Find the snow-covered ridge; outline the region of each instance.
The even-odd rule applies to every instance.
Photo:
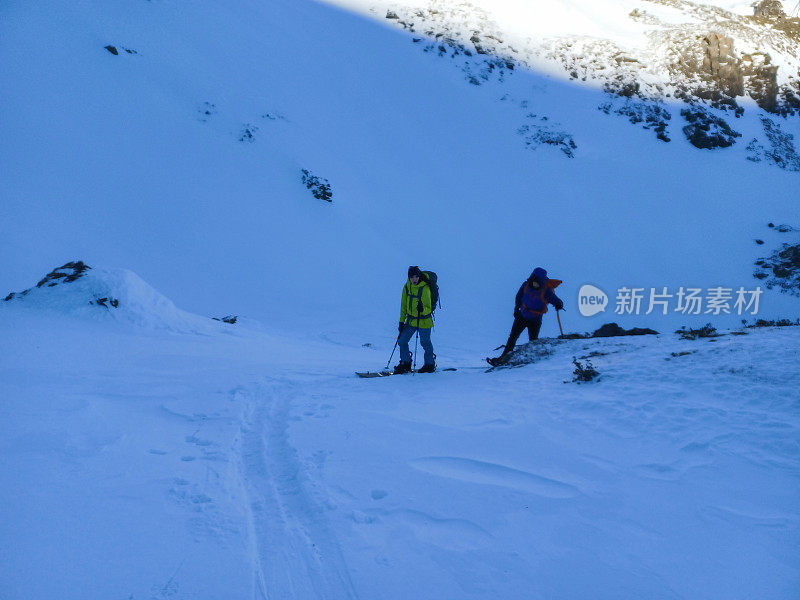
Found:
[[[19,292],[12,292],[3,298],[10,305],[96,319],[112,319],[144,327],[185,332],[203,332],[219,329],[219,325],[212,320],[178,309],[172,301],[160,293],[130,270],[93,268],[80,261],[73,261],[51,271],[33,287]]]
[[[661,141],[671,141],[666,131],[672,115],[667,106],[675,101],[696,107],[677,109],[688,123],[684,128],[685,137],[698,148],[723,148],[733,145],[741,136],[733,123],[748,107],[761,114],[763,136],[745,140],[752,160],[767,160],[786,170],[800,171],[800,160],[791,135],[782,131],[779,117],[793,117],[800,113],[800,18],[786,15],[780,2],[763,0],[748,15],[711,4],[679,0],[632,0],[625,2],[516,3],[463,2],[451,0],[434,0],[424,3],[386,3],[368,8],[372,15],[411,33],[426,52],[453,59],[470,83],[478,85],[494,80],[502,82],[517,66],[602,88],[610,97],[600,108],[605,114],[617,114],[656,132]]]

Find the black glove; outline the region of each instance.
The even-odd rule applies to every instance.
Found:
[[[419,316],[423,314],[424,312],[424,308],[420,300],[417,303],[417,316]]]
[[[399,322],[398,333],[402,333],[403,329],[404,329],[405,323],[403,322]]]
[[[555,304],[556,311],[563,310],[563,302],[556,305]]]

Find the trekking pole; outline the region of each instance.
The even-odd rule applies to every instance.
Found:
[[[564,335],[563,330],[560,319],[559,311],[560,310],[556,309],[557,318],[561,334],[562,337]]]
[[[409,319],[409,317],[407,317],[402,329],[399,333],[397,337],[396,341],[389,359],[387,363],[386,369],[388,370],[390,364],[393,357],[393,355],[399,343],[399,340],[408,323]]]
[[[418,299],[417,304],[417,325],[415,339],[415,346],[413,358],[412,375],[415,374],[416,368],[416,363],[418,343],[419,336],[420,318],[420,302]]]

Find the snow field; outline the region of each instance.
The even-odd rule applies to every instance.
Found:
[[[379,369],[391,339],[366,349],[359,335],[325,334],[335,342],[273,336],[247,327],[201,336],[135,328],[123,323],[63,319],[14,308],[3,308],[3,338],[14,351],[0,362],[3,452],[12,467],[2,469],[3,539],[14,539],[18,549],[3,565],[2,579],[11,597],[105,598],[109,597],[446,598],[639,598],[790,598],[800,578],[794,553],[798,540],[798,374],[793,356],[800,341],[798,328],[748,330],[748,335],[682,342],[672,335],[568,341],[555,345],[553,355],[530,366],[487,372],[480,352],[439,345],[440,364],[457,365],[460,371],[362,381],[353,375],[353,364]],[[572,357],[591,355],[602,379],[589,384],[571,384]]]

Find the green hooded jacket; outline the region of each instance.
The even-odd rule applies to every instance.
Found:
[[[418,285],[414,285],[408,280],[403,288],[401,302],[401,309],[400,322],[405,323],[407,318],[410,318],[409,322],[409,326],[427,329],[433,328],[433,321],[431,317],[432,310],[430,286],[421,279]],[[421,309],[418,313],[418,300],[421,301]]]

